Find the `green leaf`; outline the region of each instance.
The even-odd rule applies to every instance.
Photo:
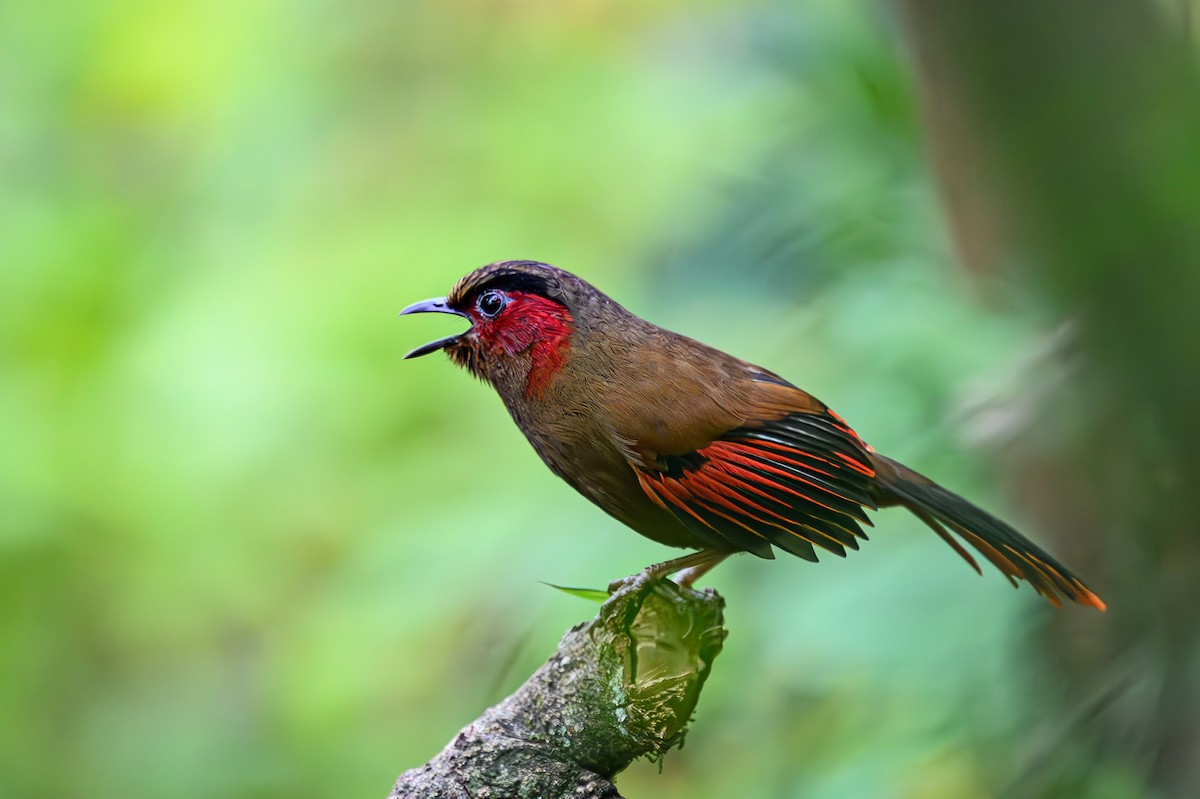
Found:
[[[568,587],[543,582],[543,584],[563,592],[567,594],[601,604],[608,599],[609,593],[605,590],[584,588]]]

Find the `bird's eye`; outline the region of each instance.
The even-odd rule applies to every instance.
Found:
[[[507,297],[499,291],[488,291],[481,295],[477,302],[477,307],[479,311],[484,317],[493,318],[503,310],[507,303]]]

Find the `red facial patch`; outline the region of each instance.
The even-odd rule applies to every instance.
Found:
[[[527,378],[526,395],[540,398],[550,381],[566,362],[573,326],[570,314],[561,304],[536,294],[521,292],[508,292],[509,303],[495,319],[483,319],[473,310],[471,316],[480,342],[491,351],[510,355],[530,351],[531,364]]]

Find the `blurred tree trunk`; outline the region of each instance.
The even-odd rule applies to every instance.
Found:
[[[1057,746],[1091,753],[1083,763],[1120,763],[1141,772],[1165,796],[1200,796],[1200,548],[1200,189],[1200,90],[1183,20],[1172,25],[1167,4],[1106,0],[1072,4],[1027,0],[968,4],[949,0],[899,0],[915,64],[931,157],[960,259],[976,275],[1013,270],[1076,324],[1083,365],[1063,397],[1030,423],[1027,439],[1054,442],[1015,466],[1045,529],[1058,531],[1064,556],[1091,580],[1111,609],[1103,618],[1061,613],[1045,635],[1043,669],[1058,671],[1060,684],[1076,684],[1072,696],[1046,697],[1072,709],[1111,690],[1113,699]],[[1061,792],[1073,778],[1046,768],[1025,777],[1012,793],[1024,796]]]

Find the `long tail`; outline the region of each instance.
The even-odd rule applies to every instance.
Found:
[[[1055,606],[1061,606],[1061,597],[1105,611],[1105,603],[1077,577],[1047,553],[1007,524],[985,512],[959,496],[897,462],[872,452],[881,506],[902,505],[910,510],[980,573],[976,559],[945,529],[950,528],[999,569],[1015,587],[1018,579],[1026,580]]]

